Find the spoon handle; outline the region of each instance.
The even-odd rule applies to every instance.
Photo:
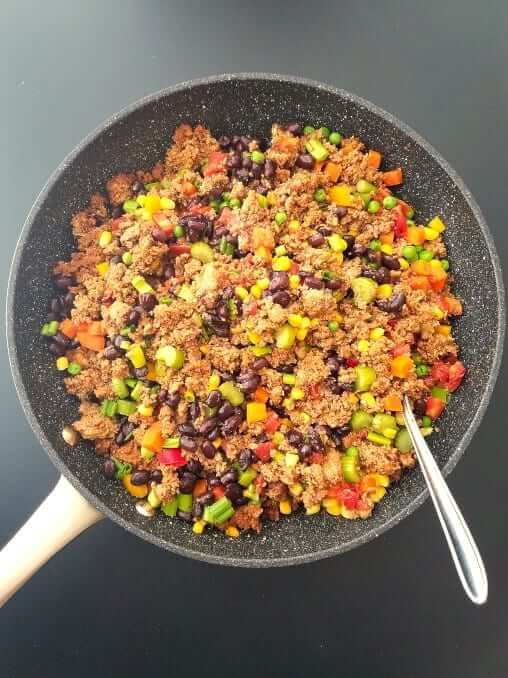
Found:
[[[466,593],[473,603],[480,605],[486,602],[488,594],[488,583],[485,568],[480,554],[473,538],[460,510],[453,497],[416,422],[407,395],[404,399],[404,414],[407,427],[423,474],[449,547],[456,568],[461,582]]]

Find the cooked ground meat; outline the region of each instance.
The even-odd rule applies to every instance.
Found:
[[[366,150],[360,140],[275,123],[267,146],[254,138],[235,134],[216,140],[207,128],[183,124],[174,131],[172,144],[155,168],[114,176],[106,184],[106,195],[92,194],[89,205],[70,219],[77,246],[69,261],[55,264],[56,295],[41,334],[47,337],[68,391],[81,401],[76,431],[95,446],[126,490],[138,499],[160,500],[163,513],[193,521],[197,535],[208,525],[216,525],[226,536],[237,537],[240,530],[261,531],[263,520],[278,520],[301,507],[310,515],[322,509],[348,519],[369,517],[388,486],[416,463],[400,414],[404,394],[412,397],[420,426],[430,432],[450,393],[457,389],[465,373],[450,327],[450,317],[462,313],[462,305],[451,293],[442,221],[437,217],[421,225],[409,205],[393,195],[390,187],[402,182],[402,170],[379,171],[380,156]]]

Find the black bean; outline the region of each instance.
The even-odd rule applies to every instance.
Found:
[[[115,255],[111,258],[110,263],[113,264],[117,264],[122,262],[122,259],[120,255]]]
[[[61,314],[61,306],[60,302],[58,298],[53,298],[50,303],[50,308],[53,313],[57,315]]]
[[[308,444],[304,443],[298,450],[299,457],[301,461],[305,461],[312,453],[313,451],[312,447]]]
[[[220,373],[219,371],[219,376],[221,377],[222,381],[232,381],[234,378],[234,376],[232,372],[221,371]]]
[[[173,265],[169,263],[164,266],[163,272],[163,276],[166,280],[171,278],[174,277],[175,273],[175,269]]]
[[[213,459],[217,451],[215,447],[212,443],[208,441],[204,441],[202,445],[202,451],[206,458],[211,459]]]
[[[353,247],[355,243],[355,239],[354,236],[347,234],[346,234],[341,237],[346,241],[348,248],[348,249]]]
[[[303,435],[296,429],[292,429],[287,433],[286,437],[290,445],[297,448],[301,446],[304,442]]]
[[[115,476],[116,471],[116,467],[112,459],[111,458],[107,458],[106,460],[105,458],[103,470],[105,477],[109,479],[113,479]]]
[[[116,335],[113,340],[113,344],[116,348],[120,349],[123,342],[126,341],[126,338],[120,335]]]
[[[123,214],[123,210],[122,206],[116,206],[112,208],[111,214],[112,218],[116,218],[114,219],[121,217]]]
[[[215,474],[211,474],[207,479],[207,486],[209,489],[213,489],[213,488],[218,486],[221,485],[219,478],[214,475]]]
[[[237,479],[237,474],[235,470],[233,469],[228,469],[220,478],[222,484],[225,486],[236,481]]]
[[[387,268],[391,270],[399,270],[400,268],[400,264],[399,260],[395,257],[390,256],[385,254],[382,254],[381,261],[383,265]]]
[[[242,421],[241,417],[237,415],[233,415],[227,419],[223,424],[222,428],[224,435],[231,435],[237,431]]]
[[[195,502],[203,506],[209,505],[213,503],[214,503],[215,499],[213,494],[211,492],[207,492],[202,495],[196,498]]]
[[[316,289],[322,289],[324,286],[324,281],[313,276],[305,277],[304,284],[311,288]]]
[[[66,348],[68,348],[71,342],[70,341],[69,337],[68,337],[61,332],[59,331],[54,335],[53,339],[55,342]]]
[[[229,157],[226,163],[227,167],[231,169],[238,169],[241,167],[242,161],[242,157],[240,153],[238,152],[233,152]]]
[[[309,444],[312,446],[313,450],[323,450],[324,446],[321,438],[319,434],[315,429],[311,428],[308,432],[307,437]]]
[[[299,276],[302,280],[303,281],[307,278],[312,276],[312,273],[308,271],[304,270],[301,270],[297,272]]]
[[[159,484],[162,482],[163,476],[162,471],[159,469],[153,469],[150,473],[150,481],[155,482],[153,483]]]
[[[115,437],[115,441],[117,445],[122,445],[125,441],[124,435],[122,431],[123,430],[119,430],[116,435]]]
[[[245,470],[252,464],[254,460],[254,456],[251,450],[244,448],[240,453],[238,459],[238,463],[241,470]]]
[[[426,400],[424,399],[419,399],[414,402],[413,408],[415,414],[420,417],[425,416],[426,412]]]
[[[149,312],[153,310],[157,304],[157,300],[154,294],[149,293],[139,294],[139,303],[143,310]]]
[[[265,160],[263,172],[266,178],[271,178],[275,175],[276,167],[274,161],[269,158]]]
[[[51,342],[53,343],[50,343],[48,348],[50,352],[54,355],[58,357],[60,357],[64,356],[66,351],[66,347],[62,346],[62,345],[55,342]]]
[[[324,244],[325,240],[324,236],[320,233],[315,233],[308,238],[308,242],[310,246],[316,248],[321,246]]]
[[[212,441],[216,440],[220,435],[220,431],[219,427],[215,427],[209,434],[208,432],[207,437],[206,435],[207,440]]]
[[[180,447],[185,450],[193,452],[197,450],[198,444],[195,439],[187,435],[182,435],[180,438]]]
[[[348,212],[346,207],[340,206],[336,206],[334,212],[335,210],[335,214],[340,218],[342,218],[347,215]]]
[[[200,502],[194,501],[192,508],[192,514],[193,518],[200,518],[203,512],[204,508],[202,504]]]
[[[333,234],[333,230],[330,228],[326,226],[322,226],[318,227],[318,232],[322,234],[323,236],[327,237]]]
[[[189,523],[193,522],[192,517],[192,513],[190,512],[186,512],[178,509],[177,513],[177,517],[186,522]]]
[[[143,485],[149,482],[150,478],[150,473],[146,470],[137,470],[132,473],[131,478],[131,483],[134,485]]]
[[[227,149],[231,144],[231,139],[230,137],[226,135],[221,135],[223,136],[220,136],[218,140],[217,139],[219,146],[223,149]]]
[[[297,167],[308,170],[312,170],[314,166],[314,159],[311,155],[306,153],[302,153],[297,156],[295,163]]]
[[[234,414],[234,409],[232,405],[228,402],[224,402],[220,407],[217,413],[218,418],[220,421],[224,421]]]
[[[277,292],[272,295],[273,302],[285,308],[291,303],[291,297],[289,292],[283,290]]]
[[[342,386],[335,380],[337,379],[329,378],[326,383],[328,387],[332,393],[338,395],[342,394],[343,390]]]
[[[262,176],[263,170],[263,166],[258,164],[254,163],[253,162],[251,169],[251,173],[254,178],[258,179]]]
[[[242,159],[242,167],[245,169],[249,170],[251,169],[253,164],[251,159],[247,156]]]
[[[166,403],[170,408],[175,409],[178,405],[181,399],[179,393],[175,391],[175,392],[168,393],[166,399]]]
[[[368,261],[372,263],[379,264],[381,260],[381,252],[369,249],[368,249],[365,254],[366,257]]]
[[[340,369],[342,367],[342,363],[338,356],[334,355],[330,355],[326,360],[326,364],[332,373],[337,373]]]
[[[352,250],[353,255],[357,257],[363,257],[366,253],[368,248],[364,245],[356,243],[353,247]]]
[[[195,459],[192,459],[187,462],[187,470],[197,476],[199,476],[201,473],[203,469],[203,465],[202,464],[199,460]]]
[[[197,432],[193,425],[189,423],[183,423],[178,426],[178,429],[179,433],[187,436],[194,437],[197,435]]]
[[[198,426],[198,430],[200,434],[205,436],[214,430],[217,425],[217,417],[211,417],[213,418],[206,419]]]
[[[161,229],[157,228],[152,231],[152,236],[155,241],[163,243],[166,243],[170,238],[171,237],[169,233],[163,229]]]
[[[212,408],[218,407],[220,405],[222,398],[221,392],[218,390],[212,390],[207,396],[206,401],[205,401],[208,406]]]
[[[245,413],[244,409],[240,406],[235,406],[234,409],[234,414],[240,417],[242,421],[243,421],[245,417]]]
[[[70,292],[68,292],[65,296],[61,297],[60,298],[61,303],[62,307],[70,310],[72,308],[74,301],[74,295]]]
[[[341,280],[337,278],[331,280],[327,280],[325,284],[327,288],[333,291],[341,289],[343,284]]]
[[[131,188],[133,192],[134,193],[138,193],[142,191],[144,191],[144,186],[140,181],[136,180],[132,185]]]
[[[253,393],[260,384],[261,378],[258,374],[254,373],[239,376],[237,382],[241,391],[246,394]]]
[[[287,290],[289,287],[289,277],[287,273],[283,271],[276,271],[272,273],[272,274],[268,289],[270,292],[274,292],[282,290]]]
[[[267,359],[263,357],[259,357],[251,364],[251,368],[256,371],[266,368],[269,366]]]
[[[248,150],[248,141],[246,141],[246,137],[242,137],[236,142],[235,146],[236,150],[240,152],[244,152]]]
[[[139,379],[143,379],[147,376],[148,372],[148,368],[146,366],[144,367],[138,368],[134,368],[133,371],[134,376]]]
[[[393,295],[388,299],[377,300],[376,304],[380,309],[388,313],[399,313],[402,309],[406,301],[406,295],[402,292],[398,292]]]
[[[201,413],[199,405],[197,401],[195,401],[190,403],[188,408],[187,415],[187,419],[191,421],[195,421],[200,415]]]
[[[46,315],[46,322],[50,322],[54,321],[59,320],[61,316],[60,316],[59,312],[58,314],[51,312]]]
[[[225,489],[225,496],[229,498],[233,503],[240,499],[243,495],[243,489],[241,485],[236,482],[230,482]]]
[[[196,483],[197,479],[196,475],[190,472],[185,471],[182,475],[180,479],[180,492],[187,494],[191,493]]]
[[[110,345],[105,348],[103,356],[109,360],[112,360],[118,358],[122,356],[122,352],[114,346]]]
[[[243,168],[238,170],[237,170],[235,175],[237,179],[243,183],[243,184],[247,184],[248,183],[250,178],[249,171]]]
[[[384,284],[389,282],[391,278],[390,279],[390,274],[389,269],[383,266],[376,270],[376,272],[375,279],[378,284]]]
[[[59,276],[54,279],[54,283],[57,288],[63,291],[67,291],[69,287],[74,284],[74,280],[71,276],[63,275],[64,276]]]
[[[138,310],[134,309],[132,309],[129,314],[127,320],[128,325],[136,325],[138,324],[141,317],[141,315]]]

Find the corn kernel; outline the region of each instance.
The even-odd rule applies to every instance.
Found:
[[[373,490],[374,491],[369,491],[368,494],[369,499],[375,503],[378,503],[386,494],[386,489],[383,487],[378,487]]]
[[[144,417],[148,417],[152,416],[153,412],[153,407],[144,405],[145,404],[140,404],[137,409],[138,413],[142,416]]]
[[[299,455],[295,453],[291,453],[289,452],[285,454],[285,465],[290,468],[294,468],[297,464],[299,460]]]
[[[385,243],[381,245],[380,249],[382,253],[389,255],[393,254],[393,246],[387,243]]]
[[[262,340],[262,336],[257,333],[253,331],[249,331],[248,333],[247,331],[247,336],[251,344],[256,345],[258,345]]]
[[[255,284],[251,286],[250,290],[250,294],[256,299],[260,299],[262,295],[262,289],[256,284]]]
[[[204,355],[208,354],[209,352],[209,346],[207,345],[202,345],[198,348],[200,348],[200,352]]]
[[[368,340],[362,339],[360,340],[359,340],[357,345],[358,351],[362,353],[366,353],[369,351],[370,347],[370,343]]]
[[[299,496],[301,495],[303,491],[303,487],[301,483],[296,483],[292,485],[291,485],[289,489],[290,489],[290,493],[294,496]]]
[[[366,407],[375,408],[377,404],[377,402],[374,396],[371,392],[365,392],[360,395],[360,401],[362,405]]]
[[[343,253],[339,252],[335,254],[335,262],[338,264],[342,264],[344,260],[344,256]]]
[[[276,431],[273,435],[272,438],[272,442],[277,446],[284,442],[284,436],[280,431]]]
[[[376,327],[370,331],[370,339],[374,340],[378,340],[382,338],[383,337],[385,333],[384,329],[380,327]]]
[[[241,299],[243,301],[245,301],[249,295],[248,290],[245,288],[241,286],[236,286],[234,292],[235,290],[235,295]]]
[[[308,413],[304,412],[300,414],[302,415],[301,416],[302,422],[305,424],[310,423],[311,419],[311,417]]]
[[[304,390],[298,387],[295,387],[291,389],[290,395],[293,400],[302,400],[305,398],[305,394]]]
[[[144,208],[137,211],[137,215],[139,213],[143,221],[147,221],[151,220],[152,213],[149,209]]]
[[[271,260],[271,253],[267,247],[263,246],[260,246],[256,248],[255,252],[256,256],[257,256],[262,259],[266,262],[269,263]]]
[[[292,374],[283,374],[282,379],[283,384],[294,386],[296,383],[296,375]]]
[[[384,474],[380,474],[376,473],[377,474],[373,474],[377,485],[385,488],[389,486],[390,482],[389,476],[388,476]]]
[[[444,317],[444,312],[436,305],[432,307],[432,313],[435,318],[439,320],[442,320]]]
[[[277,198],[276,194],[272,191],[269,191],[267,195],[268,204],[272,206],[276,205],[277,203]]]
[[[295,328],[299,328],[302,326],[302,322],[303,318],[301,315],[297,314],[289,314],[288,318],[288,322],[291,326]]]
[[[343,321],[343,316],[339,313],[334,313],[332,317],[332,321],[333,320],[339,324],[341,324]]]
[[[383,428],[382,435],[383,435],[387,438],[391,440],[392,440],[396,437],[397,433],[397,429],[388,427],[384,429]]]
[[[294,274],[293,274],[289,276],[289,284],[291,289],[297,289],[300,285],[300,279],[298,275]]]
[[[426,437],[432,434],[434,430],[433,427],[425,427],[420,429],[421,433],[423,437]]]
[[[212,442],[212,444],[216,449],[218,449],[221,447],[223,440],[222,438],[219,438]]]
[[[388,284],[381,284],[377,289],[376,293],[376,297],[379,299],[385,299],[391,297],[392,293],[393,293],[393,289],[392,285]]]
[[[145,204],[146,200],[146,194],[140,194],[142,195],[138,195],[136,199],[136,201],[142,208]]]
[[[305,317],[301,327],[304,328],[306,327],[315,328],[320,325],[320,320],[317,318],[310,319]]]
[[[195,394],[193,390],[189,389],[187,389],[184,393],[184,398],[186,401],[187,402],[194,402],[195,400]]]
[[[352,519],[356,518],[356,514],[353,510],[347,509],[344,505],[343,507],[342,505],[340,514],[343,518],[348,519]]]
[[[206,525],[205,521],[201,520],[197,520],[193,525],[192,529],[194,533],[199,535],[203,533],[204,530]]]
[[[264,290],[268,288],[270,283],[269,279],[265,277],[258,280],[257,279],[257,286],[262,290]]]
[[[357,394],[351,393],[348,394],[348,398],[349,402],[353,405],[356,405],[358,402],[359,401],[358,396],[355,395]]]
[[[277,246],[276,246],[274,251],[277,256],[283,256],[287,254],[287,251],[285,246],[283,245],[279,245]]]
[[[163,209],[174,209],[175,207],[175,202],[171,199],[167,197],[161,197],[160,202],[160,207]]]
[[[236,526],[231,525],[226,528],[225,532],[227,536],[233,538],[237,538],[240,536],[240,532]]]
[[[314,515],[320,512],[321,507],[320,504],[316,504],[305,508],[305,514],[308,515]]]
[[[99,245],[102,249],[103,248],[107,247],[112,241],[113,237],[111,231],[104,231],[100,233],[99,241]]]
[[[273,259],[272,266],[273,271],[289,271],[292,265],[292,261],[286,256],[280,256]]]
[[[281,514],[286,515],[290,515],[292,512],[292,506],[290,501],[288,500],[283,500],[279,502],[279,510]]]
[[[337,234],[333,234],[327,238],[329,246],[335,252],[340,253],[344,252],[347,248],[347,242]]]
[[[96,265],[96,269],[98,273],[101,277],[105,277],[109,269],[109,263],[107,262],[102,262],[97,264]]]
[[[286,410],[290,411],[294,409],[295,405],[293,400],[290,398],[285,398],[283,401],[283,406],[284,406]]]
[[[150,194],[146,196],[144,208],[151,213],[153,213],[159,210],[161,206],[161,201],[160,197],[156,194]]]
[[[433,229],[428,227],[424,227],[425,239],[429,241],[432,241],[438,238],[440,234],[438,232]]]
[[[396,413],[395,415],[396,423],[400,426],[405,426],[405,422],[404,415],[401,413]]]
[[[221,382],[221,378],[218,374],[214,373],[209,377],[208,382],[208,389],[210,390],[214,390],[218,388]]]
[[[447,325],[441,325],[436,328],[436,333],[437,333],[444,336],[450,336],[451,334],[451,326]]]
[[[298,341],[303,341],[306,337],[308,333],[308,329],[306,328],[299,328],[295,333],[296,339],[300,340]]]
[[[335,516],[340,516],[342,509],[342,505],[337,498],[333,497],[327,497],[323,499],[322,504],[328,514]]]
[[[398,259],[401,269],[402,270],[406,270],[409,268],[409,264],[406,259],[405,259],[401,257],[401,258]]]
[[[284,462],[284,453],[278,450],[272,450],[271,454],[272,460],[273,458],[275,462],[280,463],[280,464]]]
[[[446,226],[442,220],[438,217],[434,217],[434,218],[430,220],[427,226],[435,231],[439,233],[442,233],[446,228]]]
[[[69,364],[68,358],[64,356],[60,357],[56,360],[56,366],[57,370],[62,371],[66,370],[68,368]]]
[[[301,225],[299,221],[295,219],[289,221],[288,226],[288,231],[292,233],[296,232],[300,229]]]

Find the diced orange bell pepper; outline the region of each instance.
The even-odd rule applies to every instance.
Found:
[[[324,173],[328,179],[332,182],[337,182],[339,178],[341,173],[341,169],[339,165],[333,162],[328,162],[325,166]]]
[[[382,160],[382,156],[380,152],[373,150],[369,150],[367,157],[367,165],[372,168],[379,169]]]
[[[415,245],[422,245],[425,241],[425,232],[423,227],[413,226],[409,226],[408,229],[407,239],[410,244]]]
[[[205,479],[201,478],[199,479],[198,479],[193,489],[192,493],[194,497],[198,497],[201,496],[207,492],[207,482]]]
[[[417,290],[427,291],[431,289],[431,286],[429,280],[426,276],[414,276],[410,278],[409,283],[412,289]]]
[[[66,318],[60,322],[59,327],[59,331],[63,334],[69,338],[74,339],[76,336],[78,329],[77,327],[70,319]]]
[[[377,486],[377,480],[374,474],[367,474],[361,478],[360,483],[360,491],[363,493],[369,490],[375,489]]]
[[[385,172],[382,175],[384,184],[387,186],[394,186],[399,185],[403,183],[403,174],[401,168],[398,168]]]
[[[122,482],[125,488],[131,495],[137,498],[142,498],[147,497],[149,490],[148,484],[136,485],[132,484],[131,479],[131,474],[123,475]]]
[[[81,331],[77,331],[76,336],[77,341],[81,344],[81,346],[88,349],[93,351],[98,352],[103,350],[105,346],[105,336],[92,335],[88,332]]]
[[[93,321],[88,324],[87,332],[91,335],[94,336],[104,336],[104,331],[103,326],[101,321]]]
[[[223,487],[221,485],[217,485],[212,488],[212,493],[215,498],[218,499],[224,496],[225,495],[225,491]]]
[[[396,394],[391,394],[386,396],[383,400],[384,409],[388,411],[398,412],[402,412],[403,408],[401,400]]]
[[[433,270],[429,276],[429,280],[431,288],[435,291],[442,291],[446,283],[447,277],[447,273],[443,270]]]
[[[391,365],[390,367],[392,375],[398,378],[407,378],[414,369],[414,364],[412,360],[408,355],[404,354],[396,357],[391,361]]]
[[[258,402],[262,403],[266,403],[268,400],[269,395],[267,390],[263,387],[259,387],[255,390],[254,395],[254,399]]]
[[[462,303],[457,299],[453,297],[444,295],[439,298],[439,304],[443,310],[447,312],[451,315],[461,315],[463,311]]]
[[[430,274],[430,270],[428,262],[420,260],[416,260],[418,261],[413,262],[411,266],[411,270],[417,275],[421,275],[425,276]]]
[[[394,240],[394,233],[395,232],[391,231],[387,233],[380,234],[379,239],[382,244],[393,244]]]
[[[142,446],[145,447],[153,452],[158,453],[162,451],[164,440],[162,433],[162,427],[160,422],[154,422],[146,431],[143,436],[142,441]]]

